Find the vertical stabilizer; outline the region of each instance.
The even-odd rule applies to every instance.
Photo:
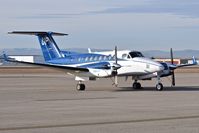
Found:
[[[55,59],[61,58],[65,56],[62,54],[55,41],[53,38],[53,36],[60,36],[69,35],[67,34],[51,32],[29,32],[19,31],[15,31],[13,32],[8,33],[11,34],[21,34],[30,35],[34,35],[38,36],[38,39],[42,50],[43,56],[45,60],[45,61],[49,61]]]
[[[38,37],[40,44],[43,54],[45,61],[47,61],[63,57],[62,53],[61,53],[59,48],[58,47],[51,34],[49,33],[46,34],[38,35]]]

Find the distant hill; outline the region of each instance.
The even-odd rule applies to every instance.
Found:
[[[185,50],[177,51],[173,50],[174,58],[192,58],[192,56],[196,56],[194,57],[199,58],[199,50]],[[170,51],[161,51],[155,50],[151,50],[149,51],[142,51],[144,55],[148,57],[163,58],[170,58]]]
[[[42,55],[41,51],[40,49],[28,48],[15,48],[13,49],[1,49],[0,52],[0,56],[3,51],[4,51],[9,55]],[[174,58],[192,58],[190,57],[195,56],[197,58],[199,58],[199,50],[187,50],[175,51],[174,49],[173,53],[174,51]],[[148,51],[141,51],[146,57],[163,58],[170,58],[170,52],[168,51],[151,50],[150,50]],[[72,51],[83,52],[87,52],[88,50],[84,48],[70,48],[66,50]],[[92,51],[106,51],[110,49],[108,49],[92,49]]]

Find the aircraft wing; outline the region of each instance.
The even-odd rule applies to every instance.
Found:
[[[198,65],[196,64],[180,64],[182,65],[177,65],[177,68],[189,66]]]
[[[188,64],[181,64],[176,66],[177,68],[189,66],[197,65],[198,64],[194,56],[192,58],[192,62],[194,63]]]
[[[89,72],[89,69],[85,68],[75,67],[64,66],[58,65],[49,64],[35,63],[20,61],[15,60],[8,58],[3,58],[7,61],[10,62],[23,64],[35,66],[40,66],[53,69],[59,70],[64,72],[77,73],[85,72]]]

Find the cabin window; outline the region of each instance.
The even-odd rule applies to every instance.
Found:
[[[108,57],[104,56],[103,60],[107,60],[107,58]]]
[[[122,57],[124,59],[128,58],[127,57],[127,54],[123,54]]]
[[[90,58],[90,61],[94,60],[93,59],[92,55]]]
[[[99,57],[95,56],[94,59],[94,61],[97,61],[97,58]]]
[[[79,57],[78,59],[79,63],[81,59]]]
[[[99,56],[99,61],[101,61],[103,57],[101,56]]]
[[[112,59],[111,55],[109,55],[108,58],[110,61]]]
[[[86,63],[88,61],[88,57],[86,57],[85,59]]]

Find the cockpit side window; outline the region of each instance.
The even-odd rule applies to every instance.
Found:
[[[141,52],[133,51],[135,52],[131,52],[129,53],[131,57],[131,58],[140,57],[144,57]]]
[[[129,59],[132,57],[129,55],[126,57]]]

